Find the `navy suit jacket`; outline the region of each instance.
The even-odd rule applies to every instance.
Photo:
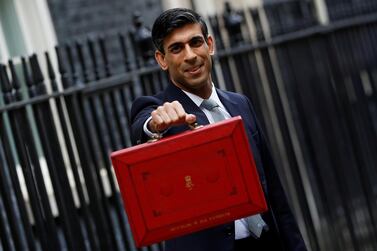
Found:
[[[265,140],[257,121],[254,110],[248,98],[243,95],[231,92],[216,89],[218,95],[221,101],[231,116],[241,116],[245,127],[264,191],[269,209],[268,213],[263,214],[262,216],[276,237],[276,241],[280,243],[281,250],[298,251],[304,251],[306,248],[294,218],[289,207],[288,203]],[[149,139],[143,130],[143,126],[146,120],[154,109],[166,102],[172,102],[176,100],[180,102],[187,113],[195,114],[197,118],[197,122],[202,125],[209,124],[209,121],[203,112],[186,94],[173,84],[170,84],[165,90],[153,96],[147,96],[141,97],[135,100],[132,106],[131,113],[132,132],[131,136],[133,144],[143,143]],[[226,224],[174,239],[165,242],[165,251],[234,251],[234,222]],[[187,125],[182,125],[169,128],[165,134],[166,136],[175,134],[189,129]]]

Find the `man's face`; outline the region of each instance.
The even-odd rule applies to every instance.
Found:
[[[201,96],[206,96],[209,88],[211,88],[212,84],[211,76],[210,74],[212,66],[211,56],[214,52],[213,41],[212,37],[208,35],[207,42],[202,33],[201,26],[198,24],[189,24],[175,30],[165,38],[163,44],[165,53],[157,51],[155,57],[163,70],[168,70],[170,78],[175,85],[184,90]]]

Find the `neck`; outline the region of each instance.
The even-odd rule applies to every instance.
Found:
[[[196,95],[204,99],[208,99],[211,96],[212,92],[212,83],[209,84],[205,86],[207,87],[200,89],[188,90],[184,90],[187,91]]]

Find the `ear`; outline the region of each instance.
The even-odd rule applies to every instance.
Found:
[[[209,36],[208,34],[207,43],[209,49],[209,53],[212,57],[214,55],[215,49],[215,43],[213,38],[210,34]]]
[[[156,50],[155,53],[155,58],[158,63],[160,66],[162,70],[166,71],[168,68],[168,66],[165,60],[165,55],[161,52],[158,50]]]

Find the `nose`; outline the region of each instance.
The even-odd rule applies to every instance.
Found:
[[[185,61],[191,61],[195,60],[197,56],[195,52],[192,47],[188,44],[185,47]]]

